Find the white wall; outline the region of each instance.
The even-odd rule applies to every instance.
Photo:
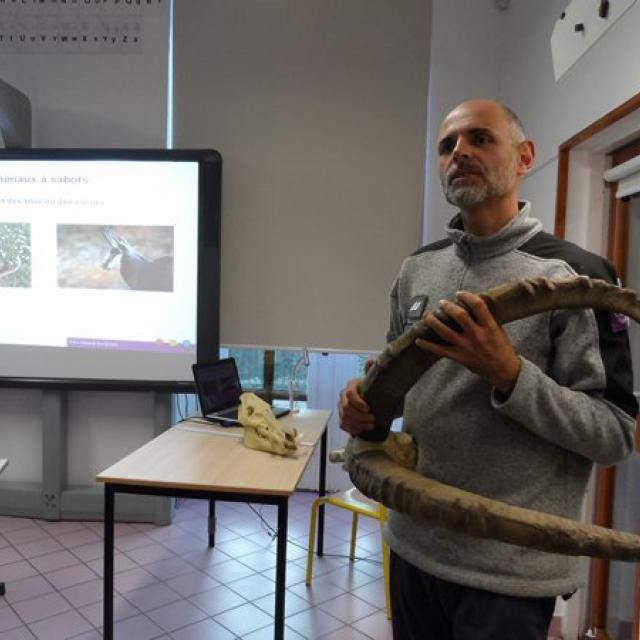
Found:
[[[0,77],[26,94],[32,102],[33,118],[33,147],[164,147],[166,127],[168,26],[168,3],[145,7],[139,11],[138,19],[142,25],[140,46],[128,52],[91,51],[83,52],[57,52],[37,53],[0,50]]]
[[[640,4],[636,3],[568,72],[559,82],[555,82],[551,57],[550,38],[555,23],[569,0],[512,0],[510,9],[505,13],[504,38],[500,75],[499,98],[514,109],[521,117],[530,136],[536,141],[538,151],[537,166],[553,163],[544,168],[544,179],[535,179],[533,184],[525,186],[525,194],[533,200],[540,217],[548,222],[550,209],[555,207],[555,195],[558,146],[563,142],[640,91],[640,75],[637,70],[640,59]],[[548,230],[553,230],[553,211],[549,223],[545,225]]]
[[[94,52],[81,53],[55,52],[39,53],[2,51],[0,57],[0,77],[28,95],[32,102],[33,120],[33,147],[150,147],[161,148],[165,146],[169,16],[167,3],[142,7],[136,14],[142,28],[140,46],[128,53]],[[93,483],[96,473],[150,438],[153,433],[153,404],[147,394],[105,393],[78,393],[71,394],[69,410],[69,483],[77,485]],[[42,455],[40,412],[40,392],[34,390],[0,389],[1,408],[0,415],[1,451],[11,459],[2,480],[36,482],[41,481]],[[46,313],[40,318],[30,318],[30,322],[46,322]]]
[[[496,9],[493,0],[434,0],[432,6],[432,28],[428,98],[427,169],[425,196],[425,219],[423,227],[423,243],[432,242],[444,238],[444,227],[455,211],[444,199],[438,176],[435,151],[439,126],[446,114],[461,101],[477,97],[492,98],[498,94],[499,84],[499,68],[502,26],[506,16]]]

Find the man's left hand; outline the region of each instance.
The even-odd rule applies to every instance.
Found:
[[[446,357],[458,362],[471,371],[481,376],[489,382],[501,393],[506,396],[510,394],[517,380],[520,371],[521,363],[510,340],[503,329],[495,320],[483,299],[471,292],[459,291],[456,298],[470,310],[470,314],[462,305],[447,301],[440,301],[440,309],[457,323],[461,329],[460,333],[448,327],[431,312],[424,315],[425,323],[449,344],[442,345],[417,338],[416,343],[419,348],[442,357]]]

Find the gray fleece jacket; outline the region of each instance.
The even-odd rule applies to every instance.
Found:
[[[427,372],[407,394],[404,405],[404,429],[415,437],[419,450],[418,471],[442,482],[514,505],[577,519],[593,463],[613,464],[632,452],[637,405],[634,396],[627,332],[616,317],[587,310],[542,313],[504,326],[523,363],[518,380],[508,399],[500,398],[487,382],[453,361],[442,359]],[[453,299],[459,289],[478,292],[509,281],[535,276],[564,277],[582,274],[617,282],[613,267],[605,260],[542,231],[541,223],[529,216],[530,204],[523,203],[517,216],[493,236],[479,237],[463,232],[459,213],[447,227],[448,239],[425,247],[405,260],[392,290],[389,341],[399,335],[408,325],[410,301],[416,296],[428,296],[426,309],[435,309],[440,299]],[[454,533],[395,512],[391,513],[386,533],[391,548],[410,563],[435,576],[459,584],[515,596],[544,597],[570,593],[583,584],[587,565],[583,560]]]

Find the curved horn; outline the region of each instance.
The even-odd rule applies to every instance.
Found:
[[[604,281],[580,276],[567,279],[555,279],[540,278],[523,280],[496,287],[479,294],[484,299],[497,322],[502,324],[550,310],[565,309],[591,308],[622,313],[640,323],[640,304],[634,291],[618,287]],[[433,341],[441,341],[438,335],[422,321],[418,321],[408,330],[388,345],[368,371],[360,386],[360,393],[368,404],[376,418],[375,428],[361,437],[368,440],[381,441],[389,434],[390,426],[405,395],[427,369],[437,361],[438,357],[420,350],[415,344],[417,337]],[[454,327],[451,319],[439,310],[435,313],[442,322]]]
[[[512,506],[439,483],[398,464],[387,452],[391,447],[383,447],[377,442],[365,442],[361,437],[350,440],[346,460],[346,467],[355,486],[366,495],[399,512],[418,517],[452,530],[483,538],[489,538],[545,551],[573,555],[585,555],[627,561],[640,561],[640,536],[580,523],[569,519]],[[634,291],[619,288],[606,282],[582,277],[563,280],[532,279],[501,286],[480,294],[497,320],[501,324],[549,310],[579,308],[591,308],[621,313],[640,322],[640,304]],[[404,395],[418,379],[437,359],[421,351],[415,344],[416,337],[431,339],[436,335],[420,321],[388,346],[370,369],[361,386],[361,391],[376,417],[373,441],[382,441],[389,433],[390,423]]]

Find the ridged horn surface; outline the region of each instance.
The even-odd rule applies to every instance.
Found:
[[[420,518],[458,532],[555,553],[589,556],[626,561],[640,561],[640,536],[574,521],[569,519],[512,506],[439,483],[398,464],[376,443],[388,437],[391,422],[404,395],[437,359],[415,347],[416,337],[437,340],[437,335],[420,321],[388,346],[369,370],[359,389],[376,417],[376,427],[366,443],[362,438],[354,438],[347,451],[346,467],[355,486],[366,495],[384,504],[390,509]],[[503,324],[549,310],[587,308],[621,313],[640,323],[640,305],[635,292],[615,286],[604,281],[581,277],[559,280],[542,278],[520,281],[491,289],[479,294],[485,301],[498,323]],[[443,314],[441,320],[449,321]]]
[[[621,313],[640,323],[640,304],[634,291],[618,287],[601,280],[580,276],[567,279],[555,279],[539,278],[519,281],[493,288],[477,295],[484,299],[497,322],[503,324],[546,311],[564,309],[590,308]],[[414,343],[418,337],[437,342],[440,337],[421,320],[388,345],[368,371],[360,386],[360,393],[368,404],[376,419],[374,430],[361,437],[368,440],[384,440],[389,432],[390,426],[405,395],[423,374],[436,362],[438,358],[419,349]],[[451,327],[451,320],[437,309],[435,314]]]

